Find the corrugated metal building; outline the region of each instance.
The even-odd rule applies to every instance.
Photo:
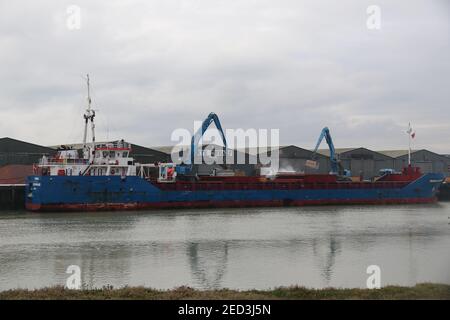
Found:
[[[394,165],[394,159],[391,157],[375,151],[365,148],[362,147],[347,151],[339,154],[341,161],[344,167],[348,169],[352,172],[352,176],[361,176],[365,179],[370,179],[373,177],[378,175],[381,169],[392,169]]]
[[[262,156],[271,157],[273,152],[270,150],[277,150],[279,157],[279,168],[280,172],[287,172],[316,173],[316,174],[323,173],[329,173],[330,169],[330,162],[328,157],[320,153],[316,153],[313,158],[313,151],[292,145],[284,145],[286,146],[272,147],[267,147],[267,149],[254,147],[250,148],[243,148],[239,149],[255,157],[259,166],[264,166]],[[317,168],[313,168],[306,166],[306,160],[315,160],[318,164]]]
[[[230,158],[233,160],[233,163],[226,166],[229,169],[235,170],[239,172],[244,175],[250,176],[256,174],[257,157],[241,150],[227,149],[227,159]],[[224,166],[215,164],[208,164],[204,163],[197,166],[197,171],[199,175],[210,175],[214,169],[219,170],[224,169]],[[174,147],[175,146],[162,146],[158,147],[152,147],[155,149],[162,152],[166,153],[166,154],[171,162],[171,153]],[[190,146],[181,146],[177,156],[182,159],[185,152],[190,152]],[[224,151],[222,146],[215,145],[215,149],[219,153],[216,155],[222,157]],[[205,149],[211,146],[209,145],[203,145],[202,147],[204,155],[207,156],[211,151]],[[214,157],[214,153],[212,156]]]
[[[54,154],[55,150],[42,146],[6,137],[0,139],[0,210],[13,209],[20,209],[24,208],[25,198],[25,189],[24,185],[27,176],[32,174],[33,170],[33,164],[37,162],[44,155],[50,155]]]
[[[450,176],[450,158],[430,151],[428,150],[423,149],[419,150],[412,150],[411,155],[411,162],[413,166],[421,167],[422,172],[427,173],[432,172],[443,173],[447,176]],[[386,151],[381,151],[379,152],[394,158],[394,168],[399,171],[404,167],[408,165],[408,150],[390,150]]]
[[[338,148],[336,151],[343,167],[351,171],[352,176],[357,177],[362,173],[364,179],[369,179],[374,176],[378,175],[380,169],[393,169],[400,172],[404,167],[408,165],[408,150],[394,150],[376,151],[361,147],[358,148]],[[427,173],[432,172],[443,173],[447,176],[450,176],[450,158],[430,151],[422,149],[423,150],[413,150],[411,154],[411,160],[413,165],[421,168],[422,172]],[[317,151],[329,157],[329,150],[324,149]]]
[[[379,151],[372,150],[362,147],[356,148],[337,148],[336,152],[343,168],[351,171],[352,176],[357,177],[363,176],[364,179],[370,179],[379,174],[380,169],[393,169],[400,172],[407,164],[407,150]],[[293,145],[288,146],[282,146],[279,148],[280,156],[280,169],[283,171],[293,171],[311,173],[328,173],[330,169],[329,149],[322,149],[318,150],[315,160],[320,163],[318,171],[305,166],[306,161],[312,159],[313,152]],[[423,172],[441,172],[450,177],[450,157],[442,155],[426,150],[414,150],[412,153],[412,160],[413,164],[421,168]]]
[[[351,171],[353,176],[359,176],[361,172],[364,178],[368,179],[378,174],[380,169],[391,168],[399,171],[407,165],[408,151],[404,150],[375,151],[361,147],[357,148],[338,148],[336,151],[343,167]],[[53,155],[56,151],[56,147],[46,147],[6,137],[0,139],[0,167],[9,164],[17,164],[30,165],[37,162],[44,155]],[[312,151],[292,145],[278,147],[281,171],[293,171],[311,173],[326,173],[330,172],[329,149],[320,149],[314,159],[320,164],[316,170],[305,165],[306,161],[313,158]],[[412,164],[421,168],[423,172],[441,172],[450,177],[450,156],[442,155],[426,150],[412,150]],[[174,146],[158,147],[145,147],[140,145],[132,144],[132,156],[140,163],[171,162],[170,152]],[[249,148],[235,150],[229,149],[228,152],[232,152],[235,161],[239,158],[244,158],[246,163],[230,165],[229,168],[240,171],[247,175],[253,175],[257,173],[259,165],[256,163],[259,157],[257,148]],[[217,166],[204,164],[199,166],[199,174],[209,174]],[[82,144],[68,144],[76,149],[81,148]],[[219,145],[217,150],[223,151]]]
[[[318,165],[316,169],[308,167],[305,164],[307,160],[311,160],[313,156],[313,152],[293,145],[283,146],[278,147],[279,157],[279,163],[280,171],[292,171],[312,173],[328,173],[330,170],[329,158],[319,153],[316,154],[314,158]],[[252,147],[248,148],[228,149],[228,152],[233,152],[233,158],[236,164],[239,159],[245,159],[245,164],[237,164],[227,166],[231,169],[238,170],[245,173],[245,175],[254,175],[258,173],[258,170],[262,163],[260,153],[261,149]],[[203,164],[198,166],[199,174],[208,174],[217,166]],[[174,146],[166,146],[153,148],[166,152],[169,154]],[[189,147],[183,147],[183,152],[188,152]],[[271,152],[269,151],[267,156],[271,156]],[[222,151],[220,146],[218,146],[218,150]]]
[[[170,161],[170,156],[169,156],[165,153],[158,150],[152,149],[154,148],[149,148],[134,144],[131,144],[131,151],[130,155],[134,158],[136,162],[144,164],[160,162],[166,162]]]
[[[318,168],[313,168],[306,166],[306,161],[313,159],[313,151],[305,149],[292,145],[287,146],[281,146],[279,149],[279,153],[280,171],[292,171],[308,173],[316,173],[325,174],[330,172],[330,164],[329,157],[322,154],[318,152],[314,155],[314,159],[318,164]]]
[[[341,164],[345,169],[350,170],[352,176],[357,177],[361,176],[365,179],[369,179],[377,175],[381,169],[394,168],[394,159],[388,155],[362,147],[356,148],[340,148],[336,149],[336,152]],[[321,149],[318,151],[329,158],[329,150]]]
[[[23,164],[30,165],[37,162],[44,155],[51,155],[55,153],[55,150],[51,148],[38,145],[6,137],[3,138],[0,138],[0,166],[11,164]]]
[[[346,151],[339,154],[339,158],[344,168],[350,170],[353,176],[360,176],[362,175],[364,179],[370,179],[373,177],[378,175],[381,169],[392,169],[394,165],[394,159],[391,157],[376,151],[373,151],[366,148],[362,147]]]

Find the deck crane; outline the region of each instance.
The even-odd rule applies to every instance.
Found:
[[[330,174],[339,174],[343,171],[344,175],[348,175],[348,171],[346,170],[339,170],[342,169],[338,160],[337,157],[335,149],[330,132],[329,128],[325,126],[322,130],[313,153],[313,160],[321,143],[324,138],[325,138],[329,148],[330,154],[331,170]]]
[[[196,174],[195,157],[200,139],[201,139],[206,131],[213,122],[217,128],[221,136],[224,145],[223,164],[227,163],[226,162],[226,158],[227,142],[219,118],[215,113],[211,112],[208,116],[203,122],[201,126],[197,131],[191,138],[190,155],[189,161],[177,166],[176,169],[177,173],[182,175],[189,176],[195,176]],[[203,155],[202,160],[203,162]]]
[[[197,147],[200,140],[210,125],[214,122],[218,131],[221,135],[224,146],[224,165],[225,163],[227,145],[226,138],[224,133],[218,116],[212,111],[208,116],[203,122],[201,128],[199,128],[197,132],[192,136],[191,140],[191,144],[190,153],[191,151],[190,165],[194,164],[195,155],[197,152]]]

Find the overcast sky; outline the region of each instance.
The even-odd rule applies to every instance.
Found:
[[[134,143],[151,146],[171,144],[170,135],[175,128],[193,129],[193,120],[203,120],[211,110],[218,114],[224,128],[280,128],[280,142],[313,149],[322,126],[329,126],[337,147],[366,147],[374,149],[407,149],[406,127],[410,120],[417,133],[414,146],[450,154],[450,0],[365,1],[229,0],[55,1],[12,1],[0,0],[0,137],[7,136],[45,145],[51,145],[81,141],[86,91],[83,75],[91,74],[93,104],[97,112],[97,140],[123,138]],[[381,8],[381,30],[367,29],[367,7],[374,4]],[[69,29],[67,7],[77,5],[81,10],[81,29]]]

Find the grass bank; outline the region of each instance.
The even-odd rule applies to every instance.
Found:
[[[197,290],[187,287],[181,287],[170,290],[159,290],[142,287],[131,287],[117,288],[107,287],[99,289],[69,290],[62,287],[55,287],[32,290],[17,289],[0,292],[0,299],[36,299],[40,300],[49,299],[87,299],[91,300],[120,299],[149,299],[153,300],[190,299],[226,299],[230,300],[241,299],[247,300],[258,299],[441,299],[450,300],[450,285],[426,283],[422,283],[413,287],[387,286],[380,289],[337,289],[333,288],[319,289],[310,289],[302,287],[282,287],[271,290],[250,290],[242,291],[225,289],[217,290]]]

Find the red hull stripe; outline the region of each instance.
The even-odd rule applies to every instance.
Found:
[[[102,211],[125,210],[158,209],[187,208],[219,208],[266,207],[301,206],[314,205],[334,205],[351,204],[355,205],[362,204],[407,204],[432,203],[436,201],[435,197],[429,198],[417,198],[395,199],[362,199],[354,200],[350,199],[346,200],[299,200],[285,201],[281,200],[255,201],[206,201],[184,202],[168,202],[146,203],[106,203],[84,204],[40,204],[26,203],[26,209],[33,211]]]

